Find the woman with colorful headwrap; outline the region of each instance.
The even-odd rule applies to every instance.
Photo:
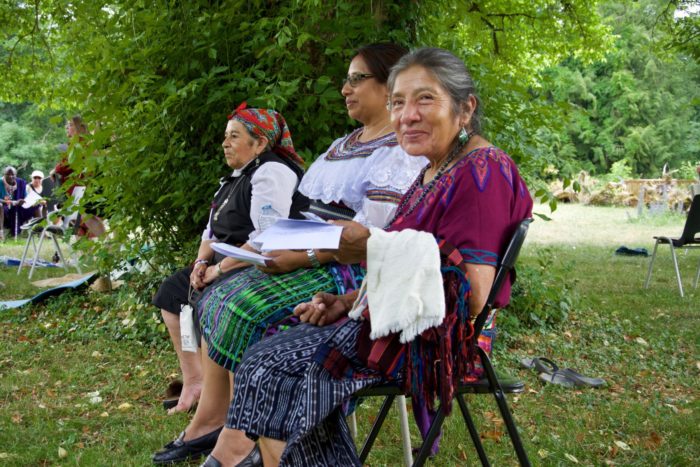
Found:
[[[183,377],[183,387],[177,404],[170,413],[189,410],[198,399],[201,391],[202,377],[201,357],[199,353],[183,352],[181,342],[180,317],[181,308],[187,305],[191,294],[208,286],[223,277],[231,275],[250,265],[218,254],[211,249],[212,242],[222,242],[255,252],[248,242],[260,232],[259,217],[262,206],[269,205],[284,217],[301,218],[300,212],[308,208],[308,200],[295,190],[303,174],[303,161],[295,152],[289,130],[282,115],[271,109],[247,108],[244,102],[229,117],[222,145],[227,165],[234,171],[231,175],[222,179],[219,189],[214,196],[207,226],[202,234],[200,246],[192,265],[179,271],[164,281],[153,299],[153,304],[160,309],[177,353]]]
[[[182,434],[154,456],[154,463],[173,463],[204,455],[213,449],[210,465],[217,459],[227,466],[234,457],[248,456],[246,461],[238,465],[255,465],[257,461],[253,442],[245,437],[229,438],[235,431],[222,429],[231,395],[231,378],[246,348],[262,338],[268,327],[274,327],[280,320],[290,316],[294,306],[320,292],[348,292],[360,285],[364,270],[357,265],[341,265],[334,262],[330,254],[318,250],[268,252],[274,259],[264,267],[250,268],[207,289],[198,305],[202,333],[205,375],[203,391],[194,417]],[[392,66],[408,50],[395,44],[379,43],[360,48],[350,63],[347,76],[341,89],[349,116],[363,125],[347,135],[338,139],[309,167],[298,189],[311,200],[310,211],[325,219],[353,219],[367,226],[384,227],[393,216],[400,198],[428,160],[408,156],[399,146],[389,123],[387,79]]]

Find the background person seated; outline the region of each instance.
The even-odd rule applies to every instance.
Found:
[[[24,179],[17,177],[17,170],[11,166],[4,168],[2,182],[0,185],[0,198],[2,205],[2,221],[0,225],[9,229],[9,235],[16,237],[20,232],[20,227],[26,222],[33,217],[33,209],[25,209],[23,206],[27,191],[27,184]],[[4,237],[4,231],[0,233]]]

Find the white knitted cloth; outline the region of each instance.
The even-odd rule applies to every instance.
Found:
[[[358,305],[362,302],[365,295],[370,311],[371,329],[370,338],[375,339],[400,331],[400,342],[405,343],[411,341],[427,329],[441,324],[445,314],[445,302],[440,265],[439,249],[433,236],[427,233],[408,229],[397,232],[387,232],[372,227],[367,246],[367,272],[356,303],[349,315],[352,319],[359,319],[364,307]]]

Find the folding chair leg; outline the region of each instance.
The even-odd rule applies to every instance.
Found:
[[[694,283],[694,288],[697,288],[699,279],[700,279],[700,260],[698,263],[698,267]]]
[[[440,431],[445,418],[444,414],[441,407],[437,407],[435,417],[431,425],[427,435],[423,442],[416,458],[413,464],[414,467],[419,467],[424,465],[431,452],[432,446]]]
[[[672,243],[670,245],[672,257],[678,284],[679,289],[681,298],[685,296],[684,295],[681,277],[678,265],[677,257],[675,253],[675,249]]]
[[[505,395],[499,383],[489,358],[485,351],[481,348],[477,347],[479,353],[481,357],[481,361],[492,389],[493,393],[506,426],[512,443],[521,466],[525,466],[530,467],[530,463],[519,435],[518,431],[507,403]]]
[[[20,275],[21,270],[26,260],[30,244],[31,243],[34,247],[35,253],[37,250],[36,244],[35,242],[33,229],[30,229],[29,236],[22,255],[18,269],[17,274]]]
[[[456,398],[459,404],[464,419],[474,446],[481,462],[482,466],[486,467],[490,466],[488,459],[482,444],[478,430],[477,430],[469,411],[465,400],[462,394],[457,394]]]
[[[51,237],[53,241],[55,247],[59,255],[60,260],[63,267],[66,272],[68,272],[68,266],[58,241],[55,235],[51,233]]]
[[[46,230],[43,230],[40,236],[39,242],[33,259],[31,268],[27,279],[31,279],[37,263],[39,259],[39,253],[40,255],[42,245],[46,234]]]
[[[400,428],[402,439],[404,459],[404,463],[406,467],[410,467],[413,463],[412,449],[410,435],[408,416],[406,405],[406,397],[402,395],[396,399],[396,406],[399,412]]]
[[[360,461],[362,464],[366,460],[373,445],[395,398],[395,395],[390,395],[385,398],[376,420],[375,421],[370,432],[367,437],[359,455]]]
[[[652,274],[652,269],[653,265],[656,255],[659,242],[658,238],[655,243],[653,253],[649,264],[648,273],[645,281],[644,288],[648,289],[649,284]]]
[[[353,439],[357,439],[357,428],[356,411],[353,411],[350,415],[349,417],[350,421],[349,426],[351,434],[353,438]]]

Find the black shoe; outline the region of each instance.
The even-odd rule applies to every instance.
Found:
[[[263,463],[261,454],[257,444],[256,444],[252,450],[241,462],[236,465],[236,467],[263,467]],[[201,467],[222,467],[222,463],[210,454],[200,466]]]
[[[161,450],[154,454],[153,459],[153,464],[172,464],[198,458],[209,454],[215,446],[219,435],[223,428],[223,426],[213,431],[198,438],[188,441],[184,441],[185,432],[183,431],[176,440],[169,443]]]
[[[263,467],[263,463],[261,453],[257,444],[256,444],[250,453],[239,463],[238,463],[236,467]],[[214,465],[213,467],[219,467]]]

